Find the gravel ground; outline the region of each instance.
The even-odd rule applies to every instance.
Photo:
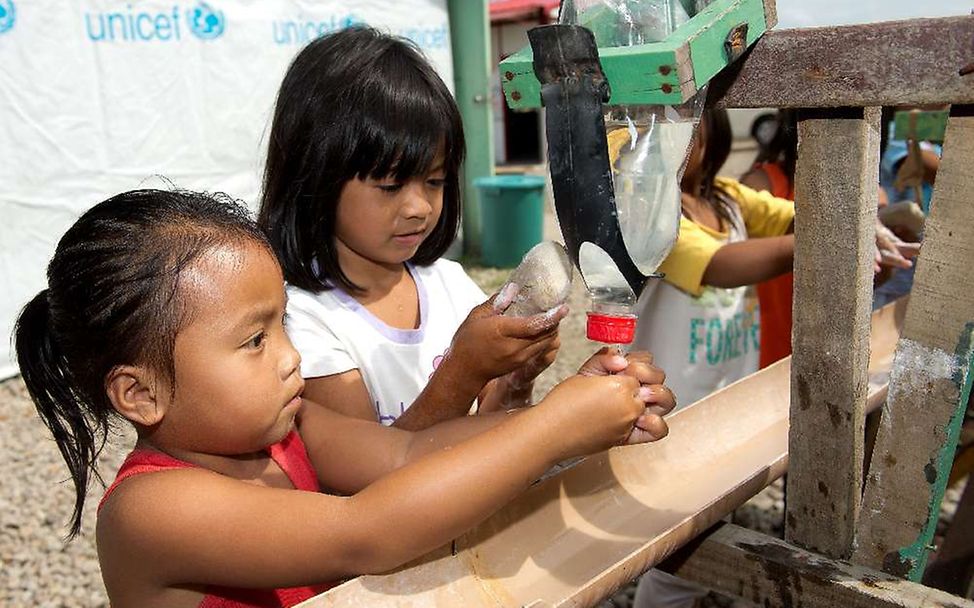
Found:
[[[0,382],[0,477],[3,481],[0,487],[0,607],[108,606],[100,576],[93,536],[95,508],[103,493],[100,487],[93,487],[89,493],[82,534],[68,545],[62,541],[73,502],[73,488],[57,449],[33,409],[20,378]],[[585,297],[579,280],[568,303],[573,312],[563,321],[561,331],[562,347],[557,361],[537,380],[535,398],[540,398],[559,380],[571,374],[598,347],[584,338]],[[773,534],[782,534],[783,491],[780,482],[769,487],[736,512],[732,518],[735,523]],[[134,440],[134,433],[128,431],[104,449],[99,466],[107,479],[111,479]],[[488,292],[496,291],[510,273],[506,270],[469,268],[470,275]],[[629,608],[634,587],[630,584],[602,604],[602,608]],[[750,604],[711,594],[703,602],[705,607],[744,608]],[[943,522],[949,522],[962,488],[956,486],[949,490],[943,511]]]

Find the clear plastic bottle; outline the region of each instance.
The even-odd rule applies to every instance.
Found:
[[[613,204],[606,205],[604,217],[594,222],[588,215],[590,241],[578,244],[577,263],[591,300],[586,329],[589,340],[622,346],[633,341],[636,323],[635,304],[642,287],[640,276],[660,278],[656,271],[676,241],[681,213],[680,180],[705,95],[698,95],[696,99],[681,106],[618,106],[606,108],[605,122],[613,191]],[[631,46],[664,40],[695,13],[709,4],[710,0],[564,0],[558,22],[571,25],[598,23],[592,30],[599,47]],[[619,251],[616,235],[621,233],[625,254]],[[625,269],[626,279],[617,262]],[[614,252],[611,256],[602,246]]]
[[[614,214],[629,258],[644,277],[661,277],[656,272],[677,240],[681,210],[680,178],[699,112],[694,104],[681,108],[663,107],[611,108],[606,118],[609,163],[613,181],[614,209],[606,215],[608,220]],[[579,268],[590,295],[592,306],[588,316],[587,334],[590,340],[612,344],[629,344],[634,338],[636,317],[633,309],[641,287],[626,280],[611,256],[594,243],[583,243],[579,251]]]

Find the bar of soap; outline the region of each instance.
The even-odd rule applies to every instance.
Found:
[[[519,290],[513,302],[503,314],[510,316],[528,316],[544,312],[563,304],[570,294],[573,275],[573,269],[565,247],[559,243],[552,241],[543,241],[527,252],[519,265],[510,276],[509,281],[518,285]]]

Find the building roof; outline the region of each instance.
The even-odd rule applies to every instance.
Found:
[[[528,19],[536,19],[540,13],[550,11],[558,8],[561,0],[491,0],[489,4],[489,14],[492,22]]]

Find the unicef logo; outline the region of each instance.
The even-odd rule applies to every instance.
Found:
[[[224,33],[225,27],[225,19],[222,11],[215,10],[207,2],[200,2],[197,6],[187,11],[187,15],[190,29],[194,35],[203,40],[211,40],[219,37]],[[7,0],[0,0],[1,3]]]
[[[0,0],[0,34],[3,34],[13,28],[15,20],[15,8],[12,0]]]

